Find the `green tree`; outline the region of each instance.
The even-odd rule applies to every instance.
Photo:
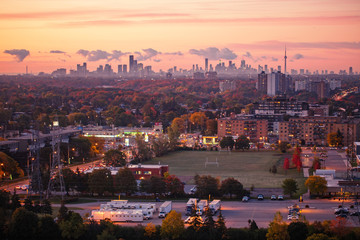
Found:
[[[85,227],[83,223],[83,219],[81,218],[80,214],[70,211],[69,210],[69,214],[68,219],[60,222],[59,225],[61,232],[61,236],[65,239],[79,239],[85,232]]]
[[[113,192],[113,181],[112,176],[110,170],[106,169],[95,169],[89,176],[88,182],[90,191],[93,193],[97,193],[101,197],[106,191]]]
[[[104,159],[106,166],[118,167],[122,167],[125,166],[126,162],[126,155],[121,151],[114,149],[112,149],[105,152]]]
[[[61,205],[58,211],[57,218],[57,222],[59,223],[68,219],[69,213],[68,208],[65,206],[64,201],[61,201]]]
[[[289,147],[289,143],[285,141],[281,141],[279,144],[279,149],[282,153],[286,153],[286,152]]]
[[[225,239],[227,230],[225,222],[225,218],[223,217],[221,208],[220,207],[219,212],[218,218],[215,224],[215,228],[220,236],[220,239]]]
[[[232,177],[230,178],[228,178],[223,181],[222,181],[220,189],[223,194],[229,194],[230,196],[231,199],[233,194],[237,195],[240,198],[243,193],[243,185],[237,180]]]
[[[58,224],[55,223],[53,218],[50,216],[47,216],[40,218],[38,228],[39,230],[37,239],[42,240],[49,240],[47,239],[56,240],[61,239],[61,235],[60,230]]]
[[[133,174],[130,169],[126,168],[122,168],[124,169],[119,169],[118,173],[116,175],[115,179],[116,183],[115,187],[117,191],[121,193],[125,193],[128,196],[137,191],[137,183],[135,178]]]
[[[184,231],[184,223],[181,217],[181,214],[176,212],[177,211],[172,210],[166,217],[163,221],[161,226],[161,230],[160,234],[163,239],[179,239],[182,234]]]
[[[267,234],[266,235],[267,240],[290,240],[289,233],[288,235],[287,229],[288,225],[283,220],[280,212],[277,212],[274,217],[273,221],[271,222],[270,223]]]
[[[65,185],[65,189],[67,193],[68,196],[69,194],[70,189],[74,189],[75,188],[76,180],[76,174],[69,168],[64,168],[62,171]]]
[[[16,193],[16,191],[14,191],[13,195],[11,197],[11,203],[10,207],[13,211],[20,207],[21,207],[21,205],[19,197]]]
[[[141,134],[137,134],[135,138],[135,140],[137,148],[134,152],[133,150],[134,160],[140,163],[144,161],[151,160],[152,158],[152,153],[148,145],[144,140],[142,135]]]
[[[21,168],[19,167],[17,162],[12,158],[3,152],[0,152],[0,176],[5,178],[20,177],[24,176],[24,174]]]
[[[9,225],[9,239],[15,239],[13,240],[22,239],[37,239],[38,223],[38,218],[36,214],[21,207],[21,208],[16,209],[12,215]]]
[[[234,145],[234,141],[232,137],[230,136],[226,136],[228,137],[224,137],[220,142],[220,144],[219,142],[221,148],[228,148],[232,149]]]
[[[336,240],[336,238],[332,238],[327,235],[323,233],[315,233],[306,238],[306,240]]]
[[[164,179],[162,177],[156,176],[151,176],[150,181],[150,186],[149,191],[154,194],[154,198],[156,195],[156,194],[160,194],[164,193],[166,189],[166,185]]]
[[[52,215],[52,207],[50,201],[47,199],[46,198],[43,202],[42,211],[42,213]]]
[[[297,192],[296,191],[298,190],[298,186],[296,180],[292,179],[285,179],[283,182],[282,186],[283,190],[284,195],[285,194],[289,194],[291,198],[292,196],[292,194]]]
[[[308,225],[307,227],[306,223],[302,222],[298,221],[300,222],[291,222],[289,225],[287,230],[289,234],[291,240],[304,240],[307,238],[308,232]]]
[[[155,138],[151,141],[152,145],[152,149],[155,154],[156,157],[159,157],[164,155],[168,152],[169,148],[169,141],[167,137],[164,135],[162,134]]]
[[[218,196],[219,194],[219,180],[209,175],[208,176],[204,175],[202,176],[196,175],[195,178],[195,183],[197,187],[196,194],[200,197],[207,197],[210,195],[214,196]]]
[[[178,140],[180,135],[180,131],[174,126],[172,125],[168,127],[167,130],[169,142],[169,150],[174,151],[178,148],[179,142]]]
[[[247,151],[250,147],[250,140],[244,135],[242,135],[237,138],[239,139],[236,139],[235,144],[235,149],[240,149],[244,151],[246,149]]]
[[[327,189],[327,182],[325,178],[318,176],[309,176],[305,183],[305,186],[309,189],[310,193],[316,193],[318,196],[321,192],[322,195]]]

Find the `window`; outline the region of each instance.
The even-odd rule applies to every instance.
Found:
[[[141,173],[141,171],[135,171],[135,174],[140,175]]]
[[[153,173],[150,171],[144,171],[144,174],[147,175],[151,175]]]

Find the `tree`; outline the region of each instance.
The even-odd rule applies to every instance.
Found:
[[[60,222],[59,225],[61,232],[61,236],[65,239],[79,239],[85,232],[85,227],[83,223],[83,219],[81,218],[80,214],[70,211],[69,210],[69,214],[68,219]]]
[[[289,240],[290,238],[288,233],[287,230],[288,225],[283,220],[280,212],[277,212],[274,217],[273,221],[271,222],[270,223],[267,234],[266,235],[267,240]]]
[[[154,194],[154,198],[156,195],[157,194],[161,194],[165,192],[166,186],[165,182],[163,178],[158,176],[151,176],[150,181],[149,192]]]
[[[160,234],[162,238],[167,239],[176,239],[180,238],[180,237],[184,231],[184,223],[182,219],[181,218],[181,214],[176,212],[177,211],[172,210],[166,217],[163,221],[161,226],[161,230]]]
[[[235,149],[240,149],[244,151],[246,149],[248,150],[250,147],[250,140],[244,135],[242,135],[237,138],[239,139],[236,139],[235,144]]]
[[[50,201],[47,199],[46,198],[43,202],[42,211],[42,213],[52,215],[52,207]]]
[[[61,205],[58,212],[57,217],[57,222],[59,223],[68,219],[68,214],[69,212],[67,207],[65,206],[64,201],[61,201]]]
[[[283,190],[284,195],[285,194],[289,194],[291,198],[292,196],[292,194],[297,192],[296,191],[298,190],[298,186],[296,181],[293,179],[285,179],[283,182],[282,186]]]
[[[237,195],[240,198],[243,193],[243,185],[237,180],[231,177],[232,178],[228,178],[223,181],[222,181],[220,189],[223,194],[229,194],[231,199],[233,194]]]
[[[327,189],[327,182],[325,178],[318,176],[309,176],[305,183],[305,186],[309,189],[310,193],[316,193],[318,196],[321,192],[322,195]]]
[[[313,169],[316,170],[321,168],[321,163],[319,158],[318,157],[314,157],[313,163],[312,166]]]
[[[76,174],[69,168],[64,168],[62,171],[65,185],[65,189],[67,193],[68,196],[69,194],[69,190],[75,188],[76,180]]]
[[[126,168],[122,168],[124,169],[119,169],[118,173],[116,175],[115,180],[116,184],[115,186],[115,190],[121,193],[125,193],[128,196],[137,191],[137,183],[135,178],[133,174],[130,169]]]
[[[306,224],[306,223],[298,221],[299,222],[291,222],[289,225],[287,230],[289,234],[291,240],[304,240],[307,238],[308,232],[308,227]]]
[[[0,152],[0,176],[4,178],[22,177],[24,174],[22,170],[18,165],[17,161],[16,161],[12,158],[3,152]]]
[[[327,141],[329,146],[340,147],[343,145],[343,140],[344,136],[343,135],[340,131],[340,129],[338,129],[337,132],[335,132],[329,133],[327,137]]]
[[[288,145],[290,144],[286,141],[281,141],[279,144],[279,149],[282,153],[286,153],[286,152],[289,147]]]
[[[98,154],[102,153],[102,152],[104,148],[105,140],[103,138],[91,136],[92,137],[88,137],[89,140],[91,144],[91,151],[92,155],[96,157]]]
[[[189,119],[191,123],[196,129],[203,130],[205,127],[207,118],[204,112],[194,112],[190,117]]]
[[[327,235],[323,233],[315,233],[306,238],[306,240],[332,240],[330,239],[336,240],[335,238],[331,238]]]
[[[135,138],[136,146],[137,144],[137,149],[133,152],[134,158],[138,163],[149,160],[152,158],[152,153],[146,142],[144,140],[141,134],[137,134]]]
[[[218,192],[219,186],[219,180],[209,175],[199,176],[197,175],[193,178],[195,178],[195,183],[197,187],[196,194],[200,197],[208,197],[209,195],[216,196],[219,194],[219,190]]]
[[[37,234],[38,228],[38,218],[36,214],[21,207],[21,208],[16,209],[12,215],[9,225],[9,239],[15,239],[13,240],[22,239],[37,239],[36,232]]]
[[[144,236],[148,239],[151,240],[151,239],[155,239],[156,235],[156,226],[154,224],[150,223],[148,223],[145,228],[144,230],[145,230]]]
[[[286,174],[286,172],[289,168],[289,160],[290,159],[286,158],[285,157],[284,162],[283,169],[284,167],[285,172]]]
[[[179,130],[175,127],[171,125],[171,126],[168,127],[167,130],[169,142],[169,150],[171,151],[175,151],[178,147],[178,143],[179,145],[178,139],[180,135],[180,134]]]
[[[221,148],[228,148],[232,149],[234,145],[234,141],[232,137],[230,136],[226,136],[228,137],[224,137],[220,142],[220,144],[219,142]]]
[[[60,230],[58,224],[55,223],[53,218],[50,216],[46,216],[39,219],[39,228],[38,239],[41,240],[45,240],[52,239],[56,240],[61,239],[61,235]]]
[[[14,191],[13,195],[11,197],[11,203],[10,207],[13,211],[20,207],[21,207],[21,205],[19,197],[16,193],[16,191]]]
[[[208,136],[212,136],[217,134],[217,120],[213,119],[209,119],[207,120],[206,121],[206,129],[205,134]]]
[[[218,218],[215,224],[215,228],[220,236],[220,239],[225,239],[227,229],[225,223],[225,218],[223,217],[221,207],[219,209],[219,213]]]
[[[106,166],[118,167],[122,167],[125,166],[126,162],[126,155],[121,151],[115,149],[111,149],[106,152],[105,151],[104,159]]]
[[[170,195],[175,197],[178,196],[183,196],[184,194],[184,184],[180,181],[179,177],[178,179],[175,175],[167,175],[169,176],[165,176],[166,192],[170,194]]]
[[[170,127],[174,130],[176,129],[179,133],[184,133],[185,131],[185,123],[184,119],[180,118],[174,118],[172,122]]]
[[[107,191],[112,192],[113,190],[113,181],[110,170],[106,169],[95,169],[89,176],[88,182],[90,191],[93,193],[97,193],[100,197],[101,196]]]
[[[156,138],[152,140],[152,149],[155,154],[156,157],[159,157],[164,155],[168,152],[169,148],[169,141],[167,137],[165,135],[161,134]]]

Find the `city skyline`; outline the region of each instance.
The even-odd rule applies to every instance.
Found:
[[[259,65],[280,66],[284,67],[284,49],[286,44],[287,54],[287,72],[291,69],[308,69],[312,71],[326,69],[338,72],[353,67],[354,71],[360,71],[360,1],[348,0],[340,2],[331,0],[325,2],[320,0],[295,1],[267,1],[263,0],[247,1],[172,1],[171,6],[166,0],[125,2],[111,1],[53,1],[49,2],[40,0],[25,1],[5,1],[0,12],[0,33],[4,37],[0,51],[0,74],[25,73],[27,65],[30,72],[37,73],[43,71],[48,73],[60,68],[74,69],[77,63],[87,62],[89,69],[95,69],[99,65],[111,64],[114,68],[120,64],[128,64],[129,55],[133,55],[136,60],[145,66],[150,64],[155,71],[165,71],[175,66],[179,69],[191,69],[193,64],[198,64],[204,68],[204,59],[208,58],[210,64],[216,65],[220,60],[226,63],[230,60],[238,66],[243,59],[255,69]]]

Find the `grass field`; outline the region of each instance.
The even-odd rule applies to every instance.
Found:
[[[210,175],[214,177],[218,177],[222,180],[229,177],[233,177],[237,179],[246,187],[251,187],[252,185],[257,188],[276,188],[281,187],[282,181],[286,178],[294,178],[300,181],[303,181],[303,175],[294,169],[290,169],[285,173],[282,166],[285,155],[275,152],[232,152],[200,151],[184,151],[180,152],[175,152],[162,157],[156,158],[145,164],[157,164],[159,163],[169,165],[169,172],[179,177],[188,184],[194,183],[192,177],[197,174],[202,175]],[[277,167],[277,173],[275,174],[269,172],[269,168],[275,164]],[[207,157],[209,162],[214,162],[218,161],[219,167],[214,164],[208,164],[205,169],[205,164]]]

